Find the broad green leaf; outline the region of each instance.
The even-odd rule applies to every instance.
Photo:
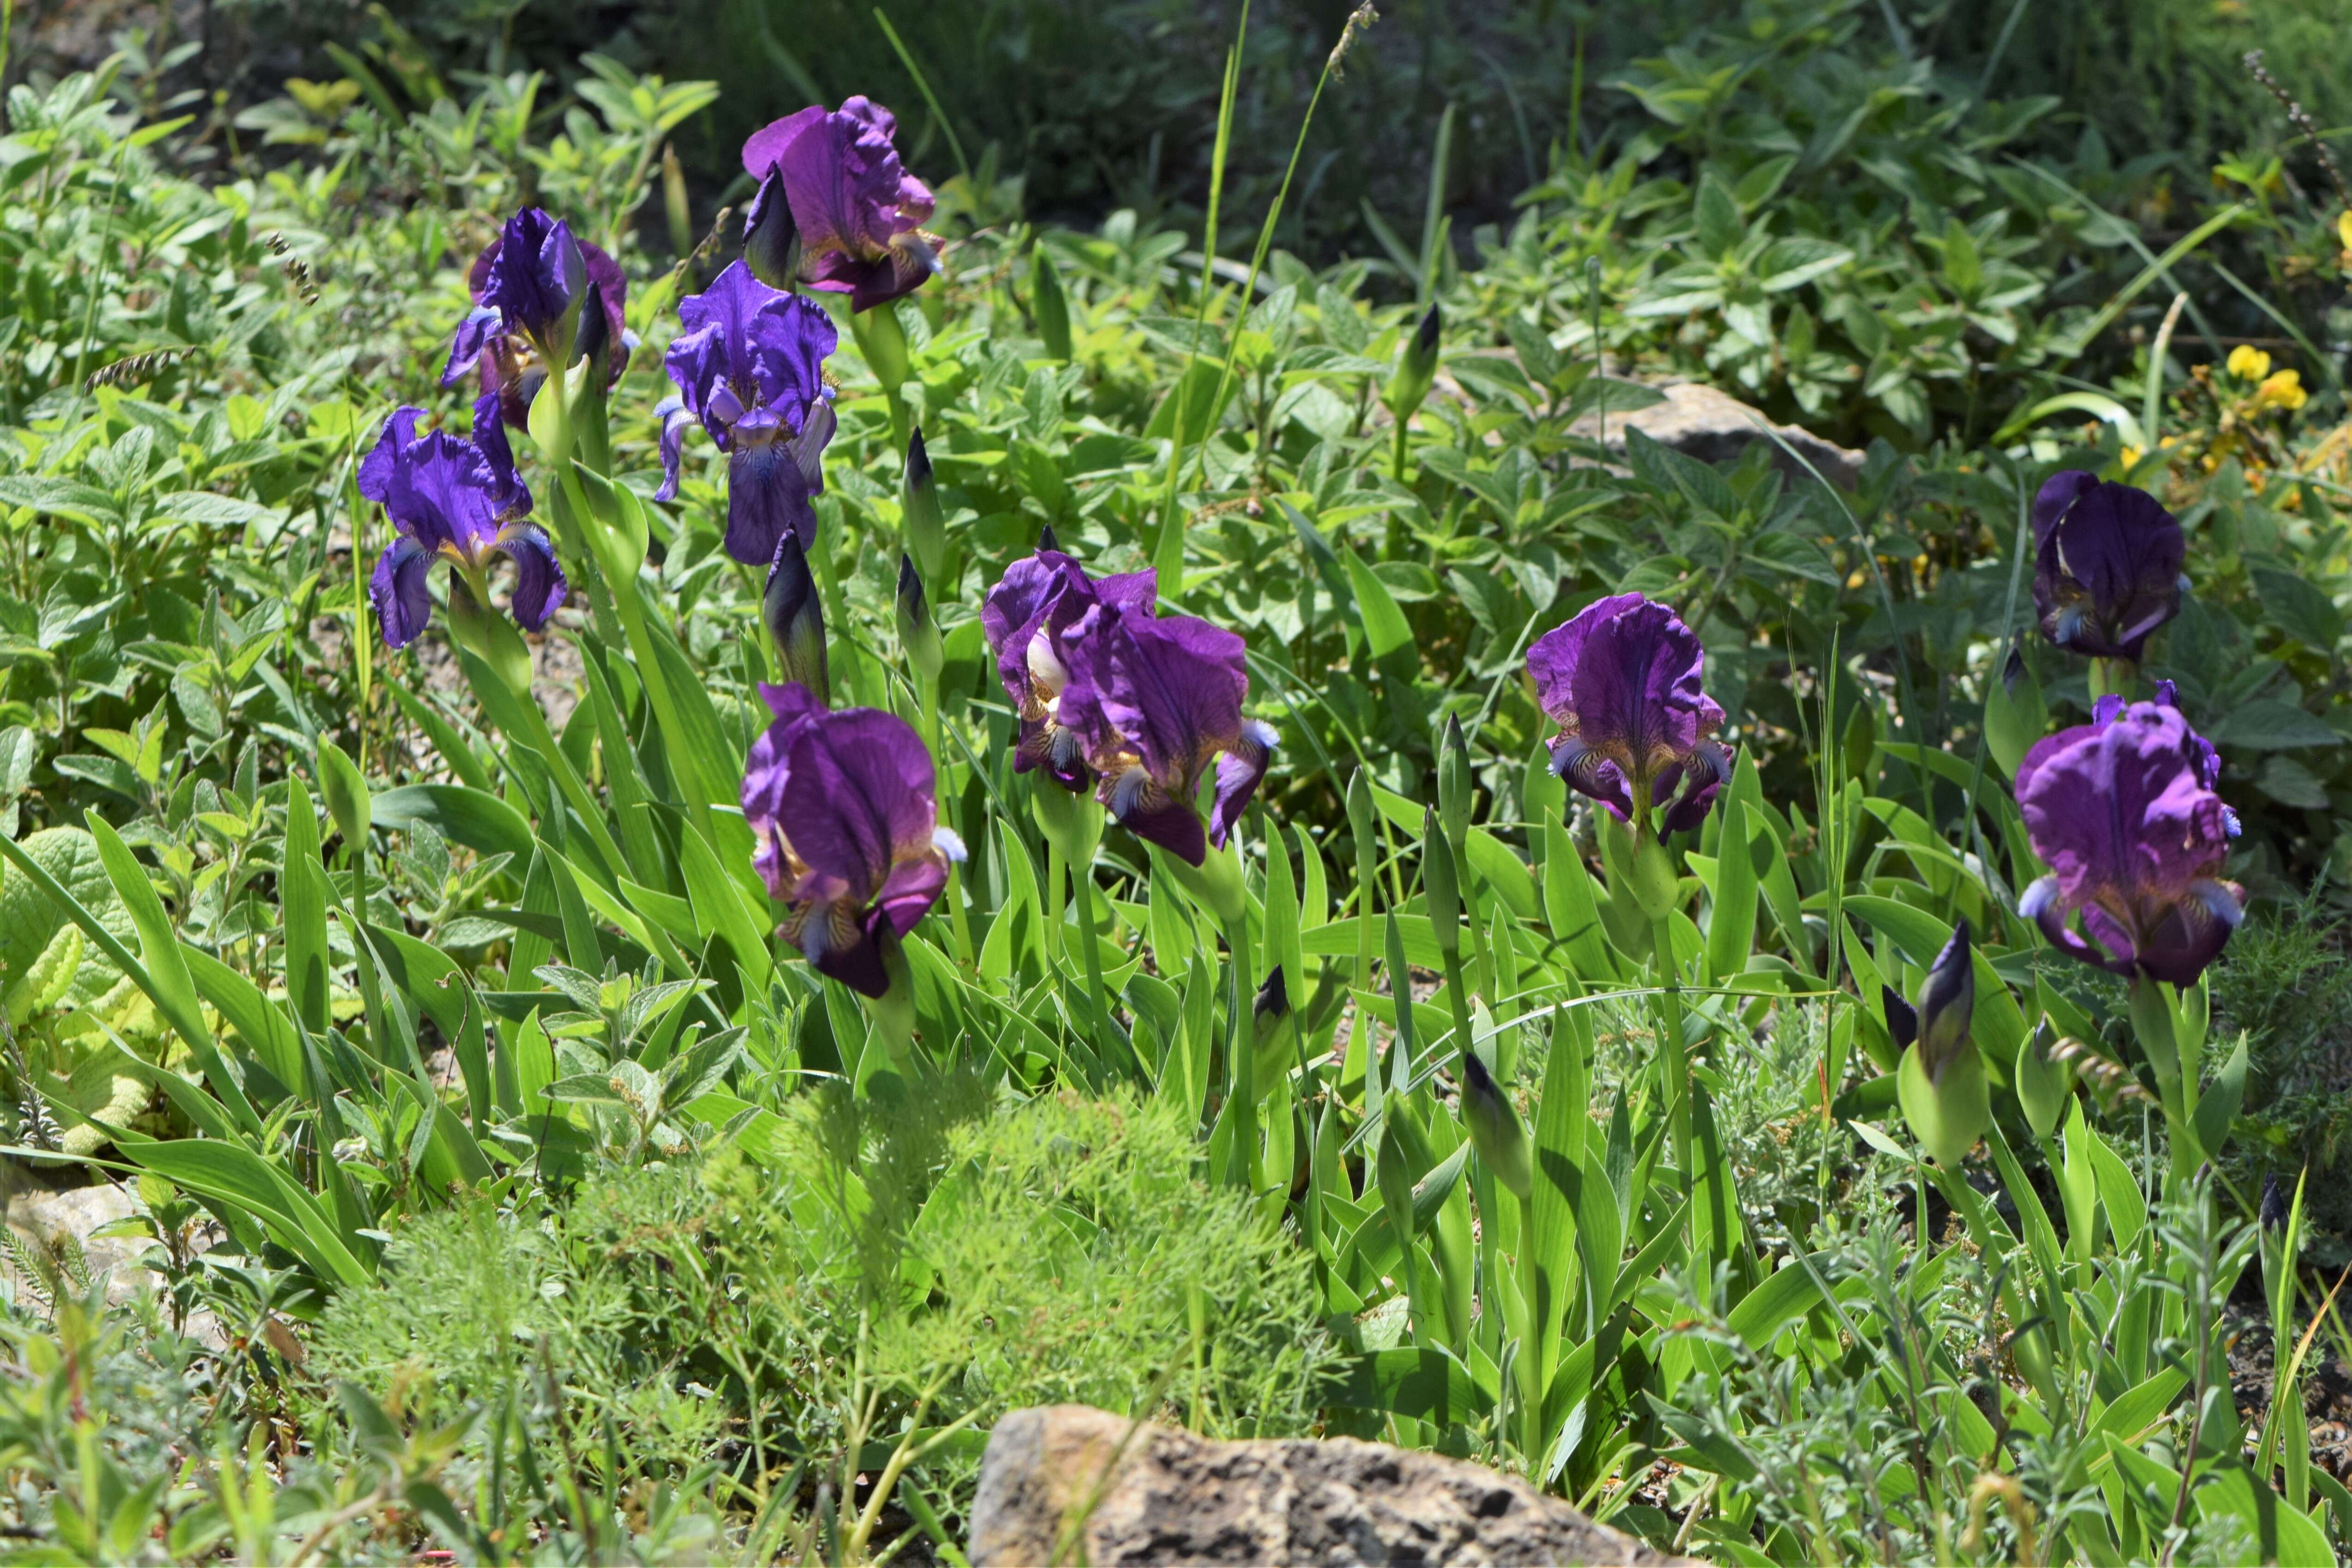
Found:
[[[1413,637],[1409,624],[1385,583],[1371,572],[1351,547],[1342,546],[1341,555],[1353,592],[1371,657],[1377,661],[1412,644]]]

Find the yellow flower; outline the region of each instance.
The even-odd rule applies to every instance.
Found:
[[[2270,374],[2271,359],[2268,353],[2242,343],[2231,351],[2226,361],[2226,367],[2230,374],[2245,381],[2260,382]]]
[[[2300,383],[2298,372],[2293,369],[2284,369],[2264,378],[2257,390],[2256,400],[2259,406],[2276,407],[2290,411],[2299,410],[2307,400],[2307,393]]]
[[[2352,251],[2352,209],[2348,209],[2339,215],[2337,222],[2337,232],[2344,248],[2347,251]]]
[[[2120,448],[2119,456],[2122,466],[2127,470],[2137,464],[2142,455],[2142,447],[2126,444]]]

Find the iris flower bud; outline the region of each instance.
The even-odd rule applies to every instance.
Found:
[[[781,536],[766,583],[762,606],[763,617],[781,660],[785,682],[803,685],[824,704],[830,705],[830,696],[824,616],[820,595],[796,532],[787,529]]]
[[[1517,1110],[1475,1052],[1464,1052],[1460,1103],[1464,1122],[1480,1161],[1502,1184],[1521,1199],[1528,1198],[1532,1189],[1532,1166],[1528,1135]]]
[[[1449,714],[1441,747],[1438,769],[1439,814],[1448,841],[1458,853],[1465,841],[1473,801],[1474,787],[1469,755],[1458,715]]]
[[[901,646],[912,666],[927,682],[937,682],[943,664],[943,650],[939,627],[930,611],[921,578],[911,557],[902,552],[896,595],[897,627]]]
[[[1948,1168],[1955,1167],[1991,1121],[1984,1071],[1969,1037],[1975,987],[1970,930],[1964,919],[1931,966],[1915,1009],[1890,993],[1886,1000],[1887,1024],[1897,1045],[1906,1047],[1898,1071],[1897,1096],[1906,1121],[1932,1156]]]
[[[946,545],[943,516],[921,428],[913,429],[907,452],[902,489],[904,546],[927,579],[936,579],[943,569]]]
[[[1256,1093],[1262,1098],[1297,1064],[1297,1052],[1294,1041],[1294,1012],[1288,995],[1286,972],[1280,964],[1269,971],[1252,1005],[1255,1047],[1254,1081]]]
[[[772,169],[761,181],[745,214],[742,237],[744,259],[756,279],[770,288],[789,291],[798,288],[803,249],[800,232],[783,191],[782,175]]]
[[[1452,849],[1433,807],[1425,812],[1423,832],[1422,878],[1429,911],[1441,951],[1450,955],[1459,952],[1461,906],[1457,870]]]
[[[1433,303],[1403,347],[1383,395],[1383,404],[1399,421],[1407,418],[1423,403],[1434,381],[1443,317],[1439,307]]]

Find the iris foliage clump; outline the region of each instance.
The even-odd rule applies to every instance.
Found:
[[[2252,171],[2168,229],[2026,135],[2059,104],[1969,92],[1829,5],[1802,26],[1702,32],[1609,79],[1626,116],[1556,147],[1511,227],[1451,235],[1440,169],[1419,245],[1319,267],[1275,246],[1286,184],[1240,234],[1117,211],[1090,229],[1048,228],[871,95],[763,103],[716,201],[698,200],[674,148],[716,92],[591,57],[573,100],[535,77],[351,76],[255,117],[319,155],[184,177],[195,136],[149,113],[135,59],[10,92],[0,239],[0,952],[9,1160],[26,1186],[121,1183],[149,1285],[110,1304],[94,1238],[10,1231],[5,1537],[46,1559],[860,1560],[960,1552],[986,1432],[1009,1409],[1067,1399],[1230,1437],[1360,1435],[1504,1468],[1654,1544],[1724,1561],[2316,1561],[2352,1538],[2352,1499],[2304,1407],[2351,1340],[2313,1262],[2336,1247],[2329,1046],[2277,997],[2338,995],[2334,913],[2352,835],[2342,648],[2352,461],[2339,353],[2352,192]],[[1754,405],[1705,440],[1678,426],[1696,376]],[[1317,79],[1332,96],[1374,16],[1361,8]],[[2264,1319],[2272,1365],[2249,1378],[2231,1322]]]

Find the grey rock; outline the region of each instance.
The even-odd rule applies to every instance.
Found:
[[[97,1237],[94,1233],[110,1224],[144,1211],[136,1194],[125,1185],[101,1184],[52,1191],[37,1187],[21,1190],[7,1201],[5,1221],[38,1250],[63,1250],[65,1237],[79,1248],[93,1279],[107,1278],[109,1299],[118,1300],[155,1288],[155,1278],[136,1264],[150,1243],[141,1237]]]
[[[1605,446],[1620,458],[1625,451],[1627,427],[1636,428],[1664,446],[1707,462],[1736,460],[1757,441],[1771,442],[1775,467],[1793,480],[1808,477],[1805,466],[1790,457],[1782,441],[1833,485],[1851,490],[1857,482],[1865,458],[1863,453],[1845,448],[1799,427],[1774,424],[1757,409],[1713,387],[1691,381],[1654,385],[1665,401],[1639,411],[1610,414],[1605,422]],[[1571,426],[1571,434],[1590,437],[1604,436],[1602,420],[1590,416]]]
[[[1540,1495],[1522,1479],[1471,1463],[1350,1439],[1218,1442],[1074,1405],[1014,1411],[996,1425],[985,1452],[974,1506],[970,1556],[976,1568],[1029,1568],[1053,1563],[1093,1565],[1258,1564],[1328,1565],[1414,1564],[1418,1568],[1466,1568],[1473,1564],[1671,1564],[1683,1563],[1593,1521],[1564,1502]]]

